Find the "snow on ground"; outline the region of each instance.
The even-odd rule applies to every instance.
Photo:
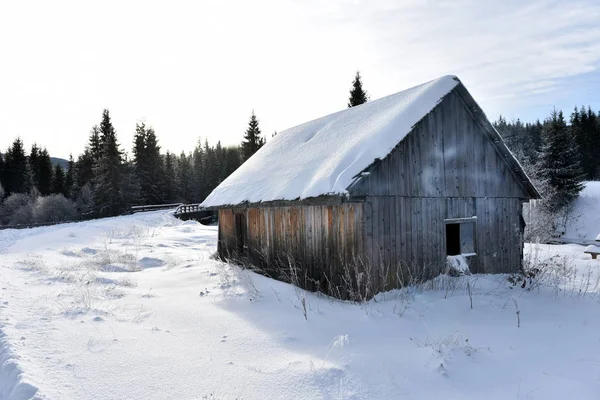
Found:
[[[585,183],[585,187],[578,198],[574,200],[572,218],[571,222],[567,224],[567,230],[564,236],[568,238],[578,238],[590,240],[594,240],[600,233],[600,181],[589,181]]]
[[[599,263],[583,253],[582,245],[527,246],[527,259],[542,269],[523,288],[501,276],[441,277],[424,285],[378,295],[377,300],[361,305],[329,299],[210,259],[216,247],[216,228],[176,220],[167,212],[152,212],[117,218],[17,231],[0,231],[0,399],[249,399],[600,399],[600,374]],[[307,305],[305,319],[302,303]]]

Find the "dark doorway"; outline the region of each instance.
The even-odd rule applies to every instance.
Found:
[[[452,224],[446,224],[446,243],[447,255],[453,256],[461,254],[460,237],[460,224],[456,223]]]

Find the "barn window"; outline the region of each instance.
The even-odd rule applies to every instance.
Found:
[[[446,220],[446,249],[447,255],[453,256],[456,255],[473,255],[476,253],[475,248],[475,218],[460,218],[462,219]]]

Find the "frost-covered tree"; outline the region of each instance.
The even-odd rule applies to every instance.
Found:
[[[248,127],[244,135],[244,138],[241,144],[241,149],[244,162],[251,157],[255,153],[265,144],[265,139],[261,136],[261,132],[259,126],[259,122],[253,110],[249,122]]]
[[[78,217],[77,206],[74,202],[66,198],[61,194],[51,194],[53,195],[42,197],[38,197],[32,208],[32,222],[43,223],[55,223],[74,220]]]
[[[368,94],[363,88],[362,78],[359,71],[357,71],[351,88],[349,97],[348,108],[360,105],[366,103],[368,100]]]
[[[15,192],[4,199],[0,212],[1,222],[5,224],[24,224],[32,222],[32,210],[34,198],[28,193],[17,193]]]

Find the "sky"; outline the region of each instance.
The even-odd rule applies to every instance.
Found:
[[[137,120],[154,127],[164,151],[191,151],[200,138],[228,145],[240,143],[252,111],[258,116],[263,133],[270,139],[271,134],[345,108],[354,74],[359,69],[372,100],[448,74],[458,75],[491,120],[502,114],[509,119],[542,120],[555,107],[569,113],[575,105],[589,105],[600,111],[600,0],[539,1],[421,0],[351,0],[111,1],[0,1],[0,149],[4,151],[18,135],[28,148],[35,142],[48,148],[52,156],[65,158],[83,152],[91,128],[100,122],[103,108],[109,109],[122,147],[129,152]]]

